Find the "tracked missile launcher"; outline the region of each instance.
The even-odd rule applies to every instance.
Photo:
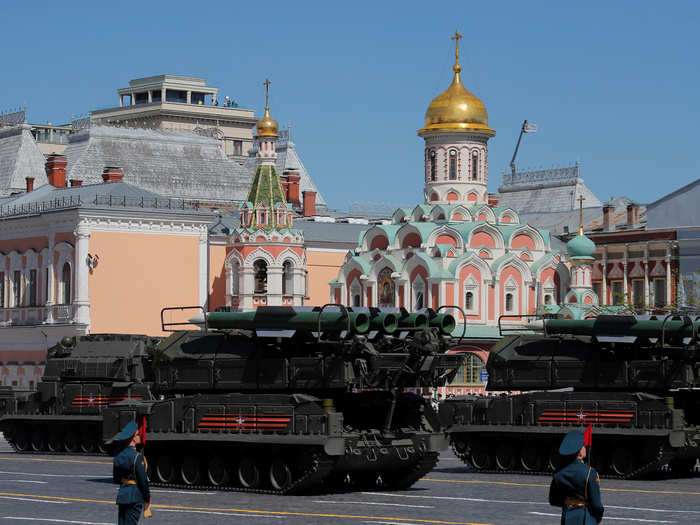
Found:
[[[326,307],[308,311],[289,307],[264,307],[252,312],[214,312],[189,321],[201,323],[203,330],[175,332],[158,346],[153,354],[153,390],[161,399],[154,401],[124,401],[104,411],[104,436],[114,436],[130,419],[147,426],[145,451],[154,485],[170,487],[206,487],[283,494],[340,487],[355,489],[395,489],[408,487],[434,467],[440,450],[448,446],[436,414],[422,397],[404,390],[409,387],[437,386],[449,380],[463,358],[445,353],[454,324],[452,316],[430,312],[414,314]]]
[[[8,388],[0,391],[0,429],[11,446],[19,452],[85,453],[104,452],[102,433],[102,412],[105,407],[123,400],[151,400],[150,383],[152,378],[149,350],[159,341],[155,338],[133,335],[103,334],[65,338],[48,350],[44,374],[35,392],[17,392]]]
[[[491,350],[486,366],[488,373],[487,391],[519,391],[525,393],[492,397],[464,397],[447,400],[440,408],[441,420],[448,430],[454,450],[461,459],[477,470],[543,472],[554,470],[559,459],[556,451],[563,435],[575,428],[583,430],[590,424],[593,430],[593,463],[601,473],[616,477],[639,477],[668,465],[675,473],[689,472],[700,455],[700,322],[686,315],[644,319],[631,316],[601,316],[593,320],[548,319],[530,323],[527,327],[540,333],[508,334]]]

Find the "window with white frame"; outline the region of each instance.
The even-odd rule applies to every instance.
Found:
[[[465,358],[462,366],[451,383],[451,385],[468,385],[483,384],[480,378],[481,372],[485,367],[484,361],[477,355],[473,353],[464,353]]]
[[[361,287],[357,279],[354,279],[350,287],[351,304],[353,307],[357,307],[361,306],[361,300],[362,294]]]
[[[28,287],[29,295],[28,302],[29,306],[37,306],[37,270],[32,268],[29,272],[29,283]]]
[[[471,177],[472,180],[478,180],[478,172],[479,154],[477,150],[474,150],[472,153]]]
[[[430,150],[430,181],[434,182],[435,181],[437,180],[437,163],[436,154],[434,150]]]
[[[644,294],[644,281],[636,279],[632,281],[632,298],[634,306],[640,307],[644,305],[645,301]]]
[[[282,295],[290,295],[294,293],[294,286],[293,281],[294,277],[293,272],[293,266],[291,261],[288,260],[283,263],[282,276]]]
[[[626,303],[626,298],[624,295],[623,282],[619,280],[611,281],[611,288],[612,302],[611,300],[612,305],[620,305]]]
[[[544,284],[542,288],[543,292],[543,300],[544,304],[556,304],[556,288],[554,283],[550,277]]]
[[[478,283],[471,274],[466,281],[464,287],[464,308],[466,313],[473,314],[478,314]]]
[[[237,260],[233,260],[231,263],[231,273],[230,291],[232,296],[239,296],[240,274],[240,266]]]
[[[22,292],[22,284],[21,271],[16,269],[13,273],[12,282],[12,306],[16,307],[21,306]]]
[[[450,150],[449,155],[449,180],[457,180],[457,152],[454,150]]]
[[[518,302],[518,287],[517,283],[513,277],[510,277],[505,284],[504,289],[504,296],[503,300],[504,308],[504,312],[507,314],[517,314],[519,309],[517,308]]]
[[[262,259],[259,259],[254,262],[254,276],[255,284],[254,293],[259,294],[267,294],[267,274],[268,266],[266,261]]]
[[[4,272],[0,272],[0,308],[4,308],[5,306],[5,274]]]
[[[662,307],[666,305],[666,279],[653,279],[653,302],[654,306],[658,307]]]
[[[426,289],[425,282],[419,274],[413,282],[413,307],[414,311],[423,309],[425,306],[425,291]]]
[[[72,271],[71,266],[69,262],[65,262],[62,267],[61,290],[61,304],[67,305],[72,303],[72,288],[71,290],[72,282]]]

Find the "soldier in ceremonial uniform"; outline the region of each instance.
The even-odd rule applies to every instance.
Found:
[[[137,424],[132,421],[125,426],[116,438],[126,446],[114,457],[113,466],[113,481],[120,485],[116,501],[119,506],[118,525],[132,525],[139,521],[145,503],[146,507],[145,516],[150,516],[150,494],[147,473],[147,463],[143,455],[137,452],[136,445],[140,444],[141,440]]]
[[[583,463],[586,456],[583,433],[577,430],[573,430],[567,434],[563,440],[559,449],[559,453],[564,459],[565,466],[555,473],[550,487],[549,500],[550,504],[562,508],[561,525],[595,525],[602,521],[604,510],[600,495],[599,477],[595,469]]]

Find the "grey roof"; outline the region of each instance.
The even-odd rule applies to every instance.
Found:
[[[68,159],[68,179],[78,179],[88,183],[101,182],[103,167],[114,166],[122,168],[126,182],[143,189],[156,192],[165,197],[184,198],[212,202],[245,201],[251,180],[251,174],[236,162],[226,157],[217,140],[190,133],[102,126],[93,126],[69,137],[69,144],[65,153]]]
[[[564,212],[578,209],[578,197],[584,196],[584,207],[597,207],[602,206],[601,201],[586,187],[582,178],[577,177],[569,180],[553,181],[506,185],[499,187],[499,206],[512,208],[520,213],[549,211],[554,212]]]
[[[579,225],[579,211],[575,209],[566,211],[543,211],[521,212],[520,216],[521,222],[527,223],[537,228],[542,228],[550,230],[555,235],[570,233],[576,233]],[[583,223],[585,232],[600,231],[603,225],[603,207],[583,208]],[[626,206],[633,201],[625,197],[621,197],[609,202],[615,206],[613,217],[614,224],[616,229],[623,229],[627,224]],[[646,207],[641,205],[639,209],[640,219],[640,226],[646,222]]]
[[[338,244],[340,248],[347,245],[348,249],[356,247],[361,233],[372,227],[372,225],[331,222],[320,222],[301,220],[297,219],[294,223],[295,227],[303,231],[305,243],[309,243]]]
[[[29,193],[22,193],[12,198],[0,200],[0,217],[5,218],[75,208],[138,210],[142,213],[170,213],[207,216],[212,215],[211,211],[193,206],[189,201],[169,198],[153,192],[139,188],[125,182],[111,182],[105,183],[59,188],[47,184]]]
[[[48,183],[45,170],[45,159],[30,132],[31,127],[25,124],[8,127],[0,127],[0,195],[9,195],[16,192],[22,192],[26,190],[26,177],[33,177],[35,188]]]
[[[280,175],[286,170],[294,170],[299,172],[300,178],[300,199],[303,191],[312,191],[316,192],[316,201],[317,207],[325,208],[326,204],[325,200],[317,188],[310,176],[296,150],[295,145],[291,138],[289,130],[281,130],[280,135],[275,145],[275,149],[277,154],[276,167]],[[255,170],[256,162],[257,145],[254,145],[249,152],[249,156],[244,165],[246,169],[250,171],[251,180]]]
[[[700,206],[697,205],[700,200],[700,178],[696,180],[647,205],[648,228],[660,228],[693,227],[700,226]]]

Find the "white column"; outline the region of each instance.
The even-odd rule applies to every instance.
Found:
[[[631,302],[630,298],[628,294],[628,245],[625,245],[624,249],[623,260],[623,293],[624,299],[627,303]]]
[[[245,267],[240,269],[240,273],[241,277],[239,283],[239,306],[241,310],[248,311],[253,310],[253,301],[252,299],[254,291],[254,282],[255,272],[252,267]]]
[[[671,290],[671,245],[669,242],[667,249],[665,258],[666,264],[666,305],[670,305],[672,303]]]
[[[130,105],[135,105],[135,96],[134,92],[131,92],[130,95]]]
[[[273,266],[269,265],[267,272],[267,302],[268,306],[282,306],[282,282],[283,274],[281,266]]]
[[[608,305],[607,294],[607,247],[603,246],[602,271],[602,296],[600,299],[600,305]]]
[[[89,331],[90,319],[90,305],[88,285],[89,273],[89,268],[87,264],[87,259],[89,244],[90,233],[87,227],[79,225],[74,233],[76,238],[76,243],[74,267],[75,282],[74,295],[74,303],[77,308],[75,319],[77,323],[87,325]]]
[[[499,316],[502,312],[500,310],[500,284],[499,279],[493,279],[494,295],[494,323],[497,324]]]
[[[123,107],[123,95],[120,94],[119,97],[119,107]]]
[[[53,307],[55,300],[55,274],[54,257],[55,237],[53,232],[51,232],[48,237],[48,250],[47,261],[41,261],[47,266],[48,270],[46,277],[47,281],[45,285],[47,292],[46,301],[45,303],[47,308],[46,323],[48,324],[53,323]]]
[[[149,88],[148,93],[148,103],[152,103],[153,102],[152,97],[152,92]]]
[[[161,89],[161,103],[165,103],[166,101],[166,89],[167,88],[163,87]]]
[[[202,232],[199,237],[199,304],[204,307],[207,303],[209,290],[208,275],[208,241],[207,232]]]
[[[650,306],[650,298],[649,275],[649,246],[647,242],[644,247],[644,300],[645,306]]]
[[[191,92],[189,89],[186,93],[186,102],[187,104],[191,104]]]

